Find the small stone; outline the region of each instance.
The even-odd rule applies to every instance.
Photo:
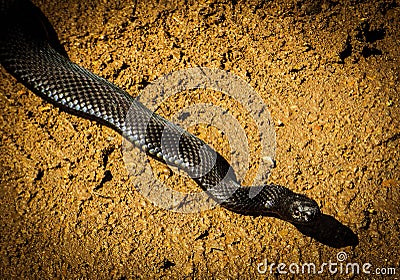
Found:
[[[284,125],[284,124],[279,118],[277,121],[277,126],[279,127],[283,127]]]
[[[160,174],[161,175],[167,176],[167,177],[171,176],[171,169],[167,167],[165,167],[161,169]]]
[[[272,168],[275,168],[276,166],[276,162],[274,158],[273,160],[273,158],[269,156],[266,156],[261,159]]]
[[[39,111],[43,112],[48,111],[52,109],[52,105],[49,104],[43,107],[41,107],[40,106]]]
[[[345,184],[348,189],[354,189],[354,183],[351,181],[345,181]]]

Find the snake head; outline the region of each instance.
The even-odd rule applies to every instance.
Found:
[[[267,185],[264,185],[258,195],[253,198],[258,203],[254,203],[254,205],[259,206],[259,212],[262,214],[273,214],[278,216],[284,220],[295,224],[310,225],[317,221],[321,215],[320,209],[317,203],[313,200],[302,194],[295,193],[288,188],[278,185],[271,184]]]
[[[283,206],[280,212],[284,219],[296,224],[311,224],[315,222],[321,215],[320,209],[317,203],[313,200],[309,198],[302,194],[292,193],[293,194],[287,197],[286,201],[284,201]]]
[[[282,186],[272,184],[266,186],[260,194],[261,196],[260,200],[264,202],[264,211],[276,214],[282,219],[295,224],[311,225],[322,215],[320,209],[317,203],[313,200],[302,194],[295,193],[287,188]]]

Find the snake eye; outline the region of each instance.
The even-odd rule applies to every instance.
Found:
[[[293,217],[295,218],[299,218],[301,215],[301,213],[299,209],[295,209],[293,212]]]

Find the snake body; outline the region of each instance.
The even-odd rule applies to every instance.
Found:
[[[257,195],[251,196],[250,187],[243,187],[237,181],[234,173],[228,162],[203,141],[148,109],[123,90],[101,77],[72,62],[54,47],[40,21],[31,11],[37,7],[25,0],[6,1],[2,0],[0,8],[1,25],[0,38],[0,62],[4,68],[20,82],[39,96],[70,113],[98,121],[112,128],[149,155],[168,164],[174,165],[185,171],[208,195],[222,206],[232,211],[248,215],[277,215],[282,219],[293,223],[306,224],[313,223],[320,214],[317,202],[303,195],[295,193],[285,187],[272,184],[260,186]]]

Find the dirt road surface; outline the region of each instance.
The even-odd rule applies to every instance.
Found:
[[[35,1],[52,25],[71,60],[116,84],[135,96],[149,83],[171,72],[199,66],[229,71],[245,80],[261,97],[271,115],[276,131],[276,168],[272,170],[269,180],[310,196],[321,205],[325,217],[316,228],[301,228],[272,217],[251,217],[235,214],[220,207],[191,214],[176,213],[156,206],[134,187],[147,182],[137,176],[129,176],[123,157],[121,136],[107,127],[66,113],[44,101],[20,84],[2,68],[0,72],[1,143],[0,148],[0,250],[2,279],[138,279],[265,279],[310,278],[364,279],[382,274],[392,279],[399,277],[400,211],[400,94],[400,6],[395,0],[361,1],[188,1]],[[258,152],[260,145],[256,127],[243,108],[227,95],[213,90],[191,90],[166,100],[157,112],[168,118],[187,105],[209,103],[230,111],[244,130],[252,159],[244,183],[249,183],[259,163]],[[227,136],[212,125],[197,125],[189,129],[230,160],[232,156]],[[182,175],[173,175],[167,166],[151,161],[151,165],[166,186],[180,190],[197,190],[195,183]],[[303,263],[314,263],[317,272],[301,273]],[[359,264],[360,271],[345,271],[348,263]],[[337,263],[335,275],[322,263]]]

